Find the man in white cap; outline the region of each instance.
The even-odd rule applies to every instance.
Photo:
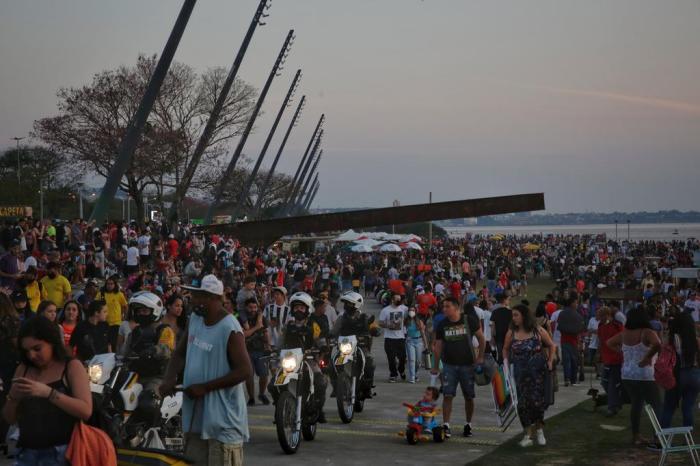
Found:
[[[185,336],[181,337],[172,357],[160,391],[162,395],[172,394],[179,373],[184,370],[183,382],[185,395],[183,407],[183,426],[186,444],[185,455],[199,465],[225,465],[239,466],[243,464],[243,445],[249,438],[246,398],[243,382],[252,375],[252,369],[242,329],[238,321],[226,311],[223,305],[224,285],[215,275],[207,275],[202,279],[200,287],[184,286],[191,291],[193,310]]]

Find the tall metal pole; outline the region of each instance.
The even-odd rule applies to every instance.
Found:
[[[302,96],[296,110],[278,150],[275,158],[269,170],[268,170],[266,178],[259,190],[255,206],[252,214],[256,218],[261,207],[264,196],[266,193],[270,184],[277,165],[292,130],[296,125],[300,117],[301,112],[305,104],[306,96]]]
[[[218,206],[226,186],[229,182],[247,139],[248,138],[274,78],[277,74],[279,68],[285,59],[294,36],[294,30],[290,30],[279,53],[265,84],[259,96],[258,100],[230,162],[227,167],[215,193],[214,198],[208,209],[204,223],[210,225],[215,210]]]
[[[433,235],[432,230],[432,221],[430,221],[429,224],[429,245],[428,251],[430,251],[432,247],[432,239]],[[429,204],[432,204],[432,192],[429,192]]]
[[[310,207],[315,199],[318,191],[320,187],[320,182],[317,182],[316,187],[315,187],[312,195],[305,209],[305,210],[309,211]]]
[[[93,210],[91,220],[98,224],[102,223],[108,211],[110,203],[113,199],[123,176],[129,167],[131,159],[139,141],[143,129],[166,75],[197,0],[185,0],[170,35],[148,84],[138,109],[132,118],[119,147],[117,157]]]
[[[235,220],[239,212],[244,210],[242,205],[250,190],[254,182],[260,167],[276,131],[278,125],[299,83],[301,75],[301,68],[296,73],[290,86],[287,94],[280,108],[259,155],[255,165],[250,174],[246,180],[233,208],[232,215],[232,220]]]
[[[627,238],[628,244],[630,241],[630,224],[631,222],[628,218],[627,223]]]
[[[305,194],[304,198],[300,202],[299,206],[299,210],[305,210],[308,203],[315,187],[318,182],[318,177],[319,175],[317,171],[316,174],[309,190]]]
[[[316,127],[309,142],[293,178],[291,185],[292,190],[285,199],[283,206],[283,211],[291,200],[292,192],[294,188],[298,182],[298,178],[303,167],[307,160],[307,157],[312,147],[325,120],[325,114],[322,114]]]
[[[292,210],[294,206],[294,202],[305,178],[319,148],[324,131],[323,128],[319,133],[312,150],[300,175],[296,185],[294,187],[289,201],[285,207],[283,212],[285,216],[287,214]]]
[[[319,154],[314,163],[303,185],[303,188],[299,192],[294,204],[293,211],[297,209],[302,206],[302,200],[306,194],[310,184],[313,174],[315,173],[324,150],[320,150]]]
[[[11,138],[11,139],[15,140],[16,144],[17,164],[17,174],[18,188],[21,184],[21,174],[20,153],[20,149],[19,142],[24,139],[26,138],[24,137],[15,137]]]
[[[83,203],[82,188],[80,188],[79,192],[78,190],[79,202],[79,218],[82,219],[84,218]]]
[[[238,72],[253,36],[257,26],[261,26],[266,24],[262,20],[268,16],[265,12],[271,5],[270,0],[260,0],[255,13],[225,81],[214,105],[210,113],[209,117],[188,165],[183,174],[180,184],[185,189],[190,186],[193,177],[201,159],[210,141],[215,129],[219,117]],[[178,214],[177,195],[170,212],[170,220],[176,223]]]

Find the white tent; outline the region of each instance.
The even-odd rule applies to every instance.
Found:
[[[340,242],[347,241],[354,241],[363,235],[360,234],[351,229],[350,229],[345,232],[334,238],[334,241]]]
[[[421,237],[414,234],[409,234],[401,237],[399,241],[402,243],[407,242],[421,243],[423,240]]]
[[[375,247],[384,243],[384,241],[381,241],[369,238],[367,238],[363,239],[356,240],[353,242],[357,245],[366,245],[370,247]]]
[[[356,244],[350,248],[351,251],[361,253],[369,253],[373,251],[373,247],[369,245],[365,244]]]
[[[418,244],[414,242],[410,241],[406,242],[400,243],[400,247],[404,249],[421,250],[422,250],[422,247]]]
[[[385,233],[383,235],[382,233],[381,239],[388,241],[399,241],[402,237],[402,235],[397,234],[393,234]]]
[[[379,251],[384,252],[401,252],[401,248],[396,244],[392,243],[386,243],[379,247]]]

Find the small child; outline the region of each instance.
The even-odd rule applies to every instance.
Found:
[[[417,402],[415,406],[418,411],[414,415],[422,417],[423,433],[431,433],[432,417],[423,416],[423,413],[430,413],[434,412],[440,393],[437,387],[428,386],[425,391],[422,399]]]

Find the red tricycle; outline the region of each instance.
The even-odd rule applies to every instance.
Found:
[[[406,428],[405,435],[407,442],[412,445],[418,444],[418,440],[429,441],[431,436],[434,442],[439,443],[443,442],[446,437],[442,426],[438,424],[435,418],[440,414],[440,409],[433,407],[423,407],[406,403],[402,403],[408,410],[408,424]]]

